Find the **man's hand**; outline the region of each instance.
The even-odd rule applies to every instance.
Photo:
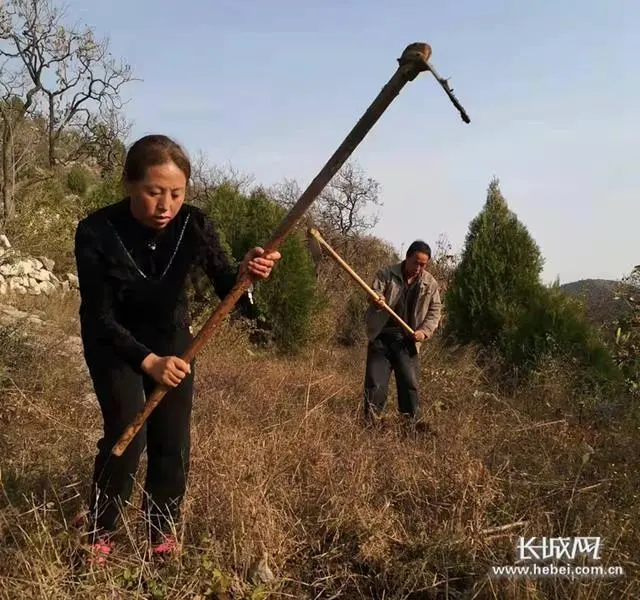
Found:
[[[414,332],[413,339],[414,341],[419,343],[424,341],[426,338],[426,334],[422,331],[419,330]]]
[[[372,300],[376,307],[380,309],[382,309],[384,306],[386,302],[385,298],[383,294],[378,294],[378,298]]]
[[[142,370],[156,381],[169,387],[177,387],[182,380],[191,372],[191,368],[189,364],[177,356],[170,356],[160,357],[152,353],[147,356],[143,361],[141,365]]]
[[[272,252],[265,256],[264,251],[261,247],[255,247],[246,254],[241,264],[239,276],[242,277],[245,273],[249,274],[252,280],[260,279],[264,280],[268,279],[276,262],[281,259],[281,254],[277,251]]]

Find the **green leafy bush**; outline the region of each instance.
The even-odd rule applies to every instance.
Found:
[[[614,333],[613,348],[614,359],[623,374],[628,389],[636,398],[640,398],[640,266],[636,266],[629,276],[623,278],[622,283],[632,287],[620,286],[618,299],[628,304],[631,309],[629,314],[616,320],[613,324]]]
[[[79,165],[73,165],[67,173],[66,178],[66,184],[67,188],[71,193],[79,195],[84,195],[87,191],[91,182],[92,177],[86,169]]]
[[[589,324],[580,303],[566,296],[555,286],[550,288],[539,286],[531,296],[526,306],[521,306],[508,320],[499,338],[497,345],[507,364],[512,367],[516,367],[527,373],[538,367],[543,358],[552,357],[570,358],[578,367],[583,375],[585,387],[600,386],[620,381],[620,375],[608,349],[593,327]]]
[[[73,242],[75,227],[81,212],[81,202],[77,195],[67,193],[65,183],[57,177],[53,176],[29,188],[29,192],[20,198],[16,218],[6,225],[6,233],[14,246],[23,252],[35,256],[46,256],[54,260],[60,270],[71,268],[73,264]]]
[[[83,213],[87,214],[95,210],[119,201],[123,198],[125,193],[119,176],[114,175],[103,177],[91,190],[83,203]]]
[[[366,341],[365,330],[365,314],[369,303],[367,295],[358,288],[356,292],[350,295],[339,319],[336,338],[338,343],[348,347],[352,347],[359,343],[363,343]]]
[[[298,231],[293,231],[280,246],[282,257],[268,282],[258,283],[254,296],[258,317],[265,327],[269,329],[275,343],[282,351],[293,352],[303,347],[309,338],[316,303],[315,292],[315,274],[314,265],[307,247],[304,235]],[[235,261],[240,261],[249,249],[266,243],[284,216],[286,211],[269,197],[263,190],[257,189],[247,196],[231,186],[220,186],[205,202],[204,207],[219,228],[223,242]]]
[[[516,369],[525,376],[536,368],[542,360],[552,357],[570,358],[574,363],[578,363],[590,381],[600,383],[617,380],[619,374],[608,350],[586,319],[579,303],[564,296],[556,286],[546,287],[539,281],[543,263],[539,249],[526,228],[509,209],[499,189],[498,181],[494,179],[489,185],[486,203],[478,216],[471,222],[463,254],[445,296],[447,319],[445,333],[448,338],[463,344],[472,342],[497,351],[507,369]]]

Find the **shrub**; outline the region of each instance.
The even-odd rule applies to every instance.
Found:
[[[526,229],[509,209],[499,189],[498,181],[494,178],[489,186],[486,202],[480,214],[471,222],[466,239],[464,252],[445,295],[447,318],[446,332],[462,343],[475,341],[489,346],[497,341],[506,324],[507,315],[527,303],[529,298],[539,285],[539,275],[542,268],[542,260],[538,248]]]
[[[281,350],[292,353],[303,347],[309,338],[312,317],[316,307],[314,266],[303,235],[298,231],[293,231],[280,247],[282,258],[268,282],[259,284],[255,290],[256,316],[271,333],[273,340]],[[223,242],[235,261],[240,261],[249,249],[266,243],[284,216],[286,210],[278,205],[263,191],[259,189],[246,196],[231,186],[219,186],[203,206],[219,228]]]
[[[636,266],[628,277],[623,278],[622,283],[628,284],[619,286],[618,299],[628,304],[631,309],[628,315],[618,318],[613,324],[614,333],[613,348],[614,359],[623,374],[628,389],[636,398],[640,397],[640,266]]]
[[[368,296],[359,289],[356,292],[350,295],[341,315],[338,321],[336,340],[339,344],[349,347],[354,346],[359,343],[364,343],[365,339],[365,315],[368,305]]]
[[[124,191],[119,176],[113,175],[102,178],[99,182],[89,193],[83,204],[83,213],[87,214],[95,210],[116,202],[120,200],[124,197]]]
[[[325,339],[346,346],[352,346],[366,342],[365,329],[365,314],[368,304],[368,296],[352,278],[316,243],[312,242],[312,254],[316,253],[316,264],[318,279],[317,294],[322,294],[328,308],[327,316],[332,322],[327,329]],[[321,231],[325,240],[364,281],[370,284],[381,267],[396,263],[401,259],[389,244],[376,237],[355,235],[346,236],[334,233]]]
[[[56,261],[57,269],[64,270],[73,267],[73,247],[74,229],[80,214],[81,204],[78,196],[66,193],[65,183],[55,176],[33,186],[19,200],[17,217],[6,226],[6,233],[14,246],[23,252],[35,256],[46,256]]]
[[[556,286],[549,288],[542,285],[539,278],[543,263],[539,249],[525,227],[509,209],[499,189],[498,181],[494,179],[489,186],[487,200],[481,213],[471,222],[463,255],[445,295],[447,319],[445,331],[448,338],[464,344],[473,342],[497,352],[501,356],[505,369],[519,371],[525,378],[546,358],[569,358],[584,371],[586,384],[612,382],[618,379],[619,374],[606,347],[586,320],[579,303],[564,296]]]
[[[517,368],[526,374],[536,369],[543,359],[556,357],[572,359],[582,374],[585,388],[591,389],[595,385],[600,387],[620,380],[620,375],[605,344],[587,320],[581,304],[562,293],[556,285],[550,288],[538,286],[526,306],[522,306],[510,316],[501,334],[497,345],[508,366]]]
[[[66,179],[66,187],[71,193],[79,195],[84,195],[87,191],[91,180],[91,176],[86,169],[79,165],[75,165],[67,172]]]

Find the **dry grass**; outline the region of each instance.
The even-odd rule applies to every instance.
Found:
[[[637,458],[640,448],[636,427],[620,415],[614,424],[583,410],[580,424],[559,372],[543,380],[536,388],[511,399],[496,395],[468,353],[449,357],[435,345],[422,354],[423,400],[431,430],[418,432],[393,417],[394,397],[390,398],[389,417],[378,429],[363,429],[359,414],[364,354],[320,347],[296,360],[276,359],[250,349],[241,330],[224,326],[204,352],[197,367],[197,399],[193,419],[192,469],[183,522],[177,527],[187,549],[178,561],[160,567],[146,560],[140,536],[139,494],[125,517],[121,551],[105,569],[92,569],[81,562],[77,536],[68,520],[79,511],[87,492],[100,417],[82,368],[69,368],[81,359],[29,348],[4,329],[3,345],[0,532],[0,593],[3,598],[167,598],[333,598],[420,599],[587,599],[640,597],[640,581],[634,554],[640,545]],[[626,577],[608,580],[514,579],[488,577],[490,566],[513,564],[516,536],[601,535],[604,539],[604,562],[625,567]],[[254,579],[252,564],[266,552],[275,580],[265,586]]]

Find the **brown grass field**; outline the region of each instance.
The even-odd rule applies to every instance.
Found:
[[[8,599],[135,599],[294,598],[586,600],[640,598],[638,551],[640,544],[640,477],[637,465],[640,448],[637,420],[622,409],[612,418],[587,402],[580,410],[565,370],[550,365],[543,378],[511,397],[498,393],[469,352],[447,354],[435,340],[421,353],[422,403],[428,430],[417,430],[395,418],[395,395],[390,395],[385,422],[369,430],[359,420],[365,348],[336,349],[319,342],[300,357],[285,359],[251,347],[240,325],[222,326],[197,361],[197,397],[193,416],[191,473],[182,522],[175,526],[185,549],[176,561],[155,565],[145,557],[138,493],[126,513],[117,552],[105,567],[88,567],[72,518],[84,507],[101,421],[81,357],[66,341],[66,335],[77,331],[76,306],[71,299],[43,309],[58,327],[25,339],[20,334],[27,326],[1,328],[0,479],[0,597]],[[520,537],[602,536],[602,565],[623,567],[623,577],[551,578],[491,577],[490,567],[514,564],[516,540]],[[273,576],[261,581],[254,564],[265,556]],[[143,460],[137,482],[145,476]]]

